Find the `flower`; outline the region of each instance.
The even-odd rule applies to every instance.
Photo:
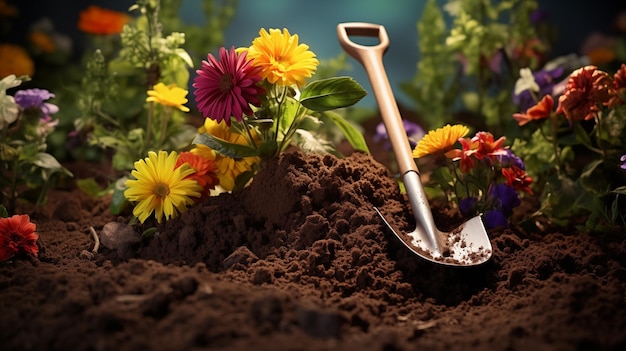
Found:
[[[189,108],[182,105],[188,102],[186,96],[188,92],[174,84],[167,86],[164,83],[160,82],[153,87],[153,89],[147,92],[148,96],[146,99],[147,102],[156,102],[165,106],[169,106],[177,108],[184,112],[188,112]]]
[[[167,219],[175,217],[195,202],[190,197],[200,197],[202,190],[196,181],[187,177],[196,171],[187,164],[176,167],[178,156],[176,152],[159,151],[158,153],[150,151],[147,158],[134,162],[134,169],[131,173],[134,178],[126,181],[127,188],[124,193],[125,197],[130,201],[138,202],[132,213],[143,223],[154,211],[157,222],[161,223],[163,216]]]
[[[404,128],[406,132],[411,147],[414,148],[419,140],[425,135],[424,130],[417,124],[411,121],[406,120],[402,120]],[[373,138],[373,142],[384,142],[384,149],[390,150],[391,146],[387,132],[383,122],[380,122],[376,127],[376,133]]]
[[[180,152],[176,165],[177,168],[186,163],[196,171],[186,177],[186,178],[195,180],[203,189],[200,197],[196,201],[200,201],[206,198],[219,182],[219,179],[216,174],[217,168],[214,158],[204,157],[199,154],[195,154],[188,151]]]
[[[429,131],[418,143],[413,152],[413,158],[419,158],[431,154],[440,152],[443,153],[449,151],[458,140],[466,135],[469,131],[468,127],[461,125],[449,125]]]
[[[517,121],[519,126],[523,126],[531,121],[536,120],[546,119],[550,117],[554,104],[554,100],[552,96],[548,94],[549,95],[544,95],[542,99],[538,103],[527,110],[526,113],[517,113],[513,114],[513,118]]]
[[[620,157],[620,161],[624,163],[619,166],[623,169],[626,169],[626,154]]]
[[[0,77],[4,77],[12,74],[18,76],[33,76],[35,69],[34,63],[28,52],[23,47],[13,44],[0,44],[0,62],[3,62],[0,66]]]
[[[308,50],[309,46],[305,44],[298,44],[298,34],[292,36],[285,27],[282,32],[278,29],[269,29],[269,34],[264,28],[259,31],[260,36],[254,39],[251,46],[247,49],[248,57],[253,60],[255,66],[261,67],[261,73],[262,77],[272,84],[276,84],[286,86],[297,85],[299,89],[305,85],[305,78],[311,77],[316,70],[319,63],[314,53]]]
[[[99,7],[99,6],[92,5],[80,12],[79,17],[78,27],[82,32],[98,35],[111,35],[121,33],[125,24],[130,23],[131,18],[128,14]]]
[[[531,195],[534,194],[530,188],[530,184],[532,184],[532,178],[526,174],[525,170],[512,164],[512,166],[508,168],[501,168],[502,175],[506,178],[507,184],[512,187],[516,190],[522,190],[526,192]]]
[[[495,158],[502,155],[506,155],[506,150],[502,147],[507,137],[501,136],[498,140],[494,140],[494,136],[488,132],[481,131],[477,133],[471,140],[472,144],[476,145],[476,150],[474,154],[476,158],[480,160],[486,158]]]
[[[513,103],[522,110],[527,110],[536,104],[537,101],[534,95],[542,96],[550,94],[554,96],[558,95],[555,93],[556,82],[562,77],[564,70],[564,68],[560,66],[556,66],[549,69],[545,67],[541,70],[537,71],[532,74],[534,83],[538,86],[538,90],[532,92],[528,89],[525,89],[519,92],[516,90],[513,96]],[[526,77],[517,81],[519,82],[523,79],[531,79]],[[523,86],[525,84],[519,83]]]
[[[219,185],[227,191],[232,191],[235,187],[235,179],[242,173],[252,170],[253,166],[260,162],[260,157],[252,157],[232,158],[215,152],[207,146],[199,143],[191,152],[209,158],[214,157],[218,168],[217,175],[219,179]],[[200,133],[207,133],[234,144],[244,145],[248,145],[247,140],[240,134],[233,132],[223,123],[218,123],[210,119],[206,119],[204,125],[199,130]]]
[[[256,84],[262,80],[259,68],[252,66],[245,52],[237,54],[233,46],[229,51],[222,47],[219,52],[220,62],[212,55],[208,53],[207,62],[203,60],[201,69],[195,72],[199,75],[194,78],[193,86],[196,90],[194,92],[199,110],[207,117],[215,120],[219,123],[224,120],[227,125],[231,126],[231,117],[234,117],[237,121],[241,121],[243,115],[253,115],[250,105],[261,106],[259,95],[266,91]]]
[[[37,256],[39,249],[36,243],[39,237],[35,231],[36,229],[36,225],[30,221],[30,217],[26,214],[22,215],[14,215],[9,218],[0,218],[0,261],[6,260],[21,252]]]
[[[35,109],[40,110],[43,115],[46,116],[57,113],[59,110],[58,106],[43,101],[56,97],[54,94],[45,89],[40,89],[35,88],[22,90],[16,92],[14,97],[17,104],[23,109]]]
[[[609,100],[608,107],[613,108],[624,103],[624,99],[626,98],[626,64],[623,63],[614,75],[613,79],[613,83],[615,90],[615,95]]]
[[[540,88],[538,84],[537,84],[530,68],[521,68],[519,72],[520,78],[516,81],[514,89],[514,94],[517,95],[521,94],[524,91],[528,90],[535,93],[539,92]]]
[[[597,67],[590,65],[578,69],[572,73],[568,79],[564,93],[559,98],[556,113],[562,113],[570,120],[588,120],[596,117],[599,110],[599,105],[608,105],[610,98],[615,95],[615,91],[613,87],[613,82],[609,75],[605,72],[597,69]]]

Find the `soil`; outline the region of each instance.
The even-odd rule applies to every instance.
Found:
[[[190,209],[179,217],[140,235],[156,223],[129,226],[129,210],[116,217],[109,210],[110,198],[91,198],[70,186],[52,190],[46,208],[28,210],[40,236],[38,258],[20,257],[0,265],[0,350],[359,350],[363,351],[444,350],[626,350],[626,237],[623,233],[593,234],[570,228],[543,227],[542,231],[528,232],[518,225],[489,231],[494,255],[484,264],[471,267],[451,267],[430,263],[411,254],[385,227],[373,207],[378,206],[391,225],[404,232],[415,227],[405,199],[383,165],[370,156],[356,152],[345,158],[290,153],[265,165],[250,186],[235,194],[222,194]],[[463,220],[446,206],[432,205],[437,226],[450,229]],[[95,246],[94,231],[101,239],[97,254],[89,254]],[[110,233],[121,235],[111,243]]]

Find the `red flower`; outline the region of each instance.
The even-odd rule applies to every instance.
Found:
[[[490,132],[486,132],[479,132],[471,139],[472,143],[477,143],[475,157],[480,160],[487,157],[491,158],[502,155],[506,154],[506,150],[502,147],[506,139],[504,136],[500,137],[499,139],[494,141],[494,136]]]
[[[466,174],[475,167],[475,160],[471,157],[476,151],[477,143],[472,141],[468,138],[459,138],[458,140],[462,147],[462,150],[457,149],[453,149],[445,153],[445,156],[455,161],[459,159],[459,166],[462,172]]]
[[[210,190],[214,189],[219,182],[216,172],[218,168],[216,164],[213,160],[186,151],[180,153],[176,164],[176,168],[187,162],[190,167],[197,171],[187,177],[187,178],[195,180],[203,189],[200,198],[195,198],[196,202],[206,199],[209,196]]]
[[[523,190],[532,196],[533,193],[529,186],[532,184],[532,178],[526,174],[525,170],[522,169],[514,165],[509,168],[503,168],[501,171],[503,175],[506,179],[508,185],[513,187],[516,190]]]
[[[588,120],[596,117],[599,110],[599,105],[608,105],[610,98],[615,95],[615,90],[613,86],[613,81],[605,71],[598,70],[596,66],[585,66],[573,72],[568,79],[564,93],[559,98],[556,113],[562,113],[570,120]]]
[[[128,14],[99,7],[95,5],[90,5],[87,9],[80,12],[79,17],[78,28],[84,32],[97,35],[109,35],[118,34],[122,32],[124,25],[130,22],[131,18]]]
[[[35,231],[36,229],[36,225],[30,221],[29,215],[15,215],[9,218],[0,218],[0,261],[6,260],[12,257],[19,252],[24,252],[32,255],[37,256],[39,249],[36,243],[39,236]]]
[[[553,108],[554,104],[554,100],[552,96],[548,94],[543,97],[536,105],[530,108],[524,113],[517,113],[513,114],[513,118],[518,122],[519,126],[522,126],[534,120],[539,120],[549,118]]]

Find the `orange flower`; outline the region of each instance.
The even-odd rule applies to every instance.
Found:
[[[196,171],[194,173],[186,177],[186,178],[195,180],[203,189],[200,198],[195,198],[196,202],[199,202],[207,197],[212,189],[215,189],[215,187],[219,182],[216,172],[218,169],[217,165],[214,160],[202,156],[191,152],[186,151],[180,153],[175,167],[178,167],[185,163],[190,164],[188,165]]]
[[[9,218],[0,218],[0,261],[6,260],[21,252],[37,256],[39,249],[36,243],[39,236],[35,231],[36,229],[36,225],[30,221],[29,215],[14,215]]]
[[[626,96],[626,64],[623,63],[618,71],[614,75],[613,81],[613,85],[615,89],[615,93],[609,101],[608,106],[611,108],[620,105],[624,103],[624,99]]]
[[[26,50],[20,46],[12,44],[0,44],[0,77],[5,77],[11,74],[13,74],[18,77],[23,76],[21,75],[33,76],[35,69],[34,62]]]
[[[131,18],[128,14],[121,12],[106,9],[93,5],[92,5],[80,13],[79,16],[78,28],[84,32],[97,35],[109,35],[121,33],[123,26],[129,22]]]
[[[506,139],[504,136],[500,137],[498,140],[494,140],[494,136],[489,132],[482,131],[477,133],[472,139],[472,143],[477,143],[476,151],[474,154],[477,159],[482,159],[486,157],[494,157],[506,153],[506,150],[502,147]]]
[[[589,65],[581,68],[573,72],[569,78],[564,92],[559,98],[556,113],[562,113],[570,120],[588,120],[596,117],[599,110],[599,105],[608,105],[611,98],[615,94],[615,90],[613,86],[613,81],[609,75],[605,72],[597,69],[597,67]]]
[[[56,46],[52,39],[51,39],[49,35],[42,31],[38,30],[34,30],[34,31],[30,33],[29,39],[32,44],[41,51],[45,53],[52,53],[56,50]]]
[[[533,193],[529,186],[532,184],[532,178],[526,174],[525,170],[522,169],[514,165],[509,168],[503,168],[501,171],[503,175],[507,180],[507,184],[511,186],[516,190],[523,190],[532,196]]]
[[[543,97],[536,105],[530,108],[524,113],[517,113],[513,114],[513,118],[518,122],[519,126],[523,126],[533,120],[539,120],[549,118],[553,108],[554,104],[554,100],[552,96],[548,94]]]

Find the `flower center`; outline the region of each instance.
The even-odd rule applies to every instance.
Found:
[[[232,80],[233,76],[230,74],[224,74],[220,79],[219,84],[219,88],[222,93],[230,92],[232,89],[234,85],[233,86]]]
[[[162,199],[166,197],[170,192],[170,190],[167,184],[162,183],[158,183],[154,186],[153,190],[153,194]]]

